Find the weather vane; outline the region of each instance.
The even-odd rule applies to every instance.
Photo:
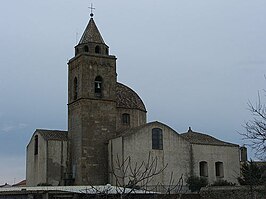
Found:
[[[94,9],[92,2],[90,7],[87,8],[90,8],[91,11],[90,16],[93,17],[94,13],[93,15],[93,10],[95,10],[95,7]]]

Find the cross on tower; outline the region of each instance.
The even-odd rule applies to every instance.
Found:
[[[93,10],[95,10],[95,7],[94,9],[92,2],[90,7],[87,8],[90,8],[91,11],[90,16],[93,17],[94,13],[93,15]]]

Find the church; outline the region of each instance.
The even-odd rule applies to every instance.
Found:
[[[240,175],[239,145],[222,141],[203,133],[196,132],[189,127],[187,132],[179,133],[167,125],[158,121],[148,122],[146,117],[147,111],[141,97],[132,89],[117,81],[116,64],[116,56],[109,54],[109,46],[105,43],[91,13],[91,17],[79,42],[75,47],[75,55],[68,63],[68,131],[37,129],[33,134],[27,147],[26,162],[26,174],[27,186],[34,186],[47,184],[55,186],[70,185],[117,185],[130,184],[130,170],[125,169],[126,162],[130,159],[130,164],[135,165],[135,171],[141,163],[153,162],[156,166],[156,170],[160,171],[149,180],[148,185],[153,186],[159,183],[168,184],[171,178],[178,179],[182,176],[185,180],[190,176],[200,176],[206,178],[210,184],[219,180],[225,180],[235,183]]]

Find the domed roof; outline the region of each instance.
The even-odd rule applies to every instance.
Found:
[[[116,87],[116,103],[118,108],[122,108],[137,109],[147,112],[144,104],[141,99],[136,92],[135,92],[130,88],[122,84],[117,82]]]

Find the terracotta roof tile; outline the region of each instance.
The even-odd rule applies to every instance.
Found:
[[[146,112],[146,109],[144,104],[140,97],[138,96],[136,92],[135,92],[130,88],[120,83],[117,83],[116,88],[116,99],[117,107],[119,108],[123,108],[138,109]]]
[[[93,19],[94,18],[91,18],[81,38],[79,44],[94,42],[97,43],[103,43],[104,45],[104,41]]]
[[[38,129],[37,129],[36,128],[36,132],[37,132],[46,140],[58,140],[67,141],[68,139],[67,135],[67,131],[55,130]]]
[[[23,180],[17,183],[12,185],[13,187],[17,187],[20,186],[18,187],[25,186],[26,186],[26,180]]]
[[[191,130],[187,131],[189,132],[183,133],[180,135],[182,136],[190,142],[190,143],[195,144],[211,145],[226,146],[231,146],[235,147],[238,146],[238,145],[222,141],[215,138],[209,135],[204,134],[202,133],[194,132]]]

